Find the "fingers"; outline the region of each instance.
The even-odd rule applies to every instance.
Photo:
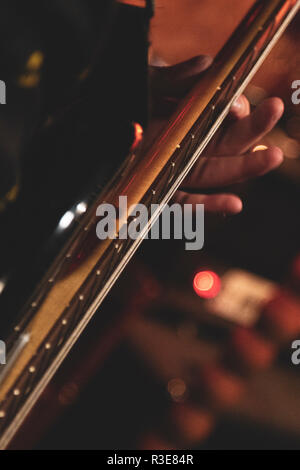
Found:
[[[244,118],[249,115],[251,110],[250,108],[250,104],[247,98],[243,95],[241,95],[233,104],[230,111],[230,116],[238,120]]]
[[[188,78],[195,76],[201,73],[205,70],[211,65],[213,60],[211,56],[205,55],[199,55],[201,56],[196,56],[183,62],[176,64],[172,66],[164,67],[159,67],[160,71],[167,77],[171,80],[181,81]]]
[[[262,103],[250,114],[231,125],[222,139],[219,143],[217,149],[217,154],[222,155],[236,155],[245,153],[263,137],[267,133],[274,127],[282,115],[284,110],[284,103],[278,98],[269,98]]]
[[[283,152],[277,147],[269,147],[268,149],[249,153],[242,156],[208,157],[202,157],[190,175],[186,179],[182,185],[186,188],[207,188],[220,187],[242,182],[248,179],[263,175],[279,166],[283,160]]]
[[[179,98],[188,92],[190,89],[199,79],[201,75],[211,64],[213,59],[209,56],[202,55],[194,57],[184,62],[171,66],[165,66],[161,67],[154,66],[150,66],[150,72],[152,85],[154,89],[154,92],[158,93],[164,96],[173,96]]]
[[[222,126],[215,135],[211,142],[205,150],[205,154],[212,155],[219,155],[222,150],[221,146],[223,141],[223,137],[225,132],[230,132],[231,127],[233,121],[235,121],[243,119],[249,115],[251,111],[250,103],[247,98],[242,94],[233,104],[230,110],[229,116],[225,121]]]
[[[199,204],[204,204],[205,207],[205,211],[215,213],[236,214],[242,211],[242,202],[238,196],[231,194],[218,194],[212,195],[194,194],[190,194],[180,190],[175,194],[175,201],[181,204],[190,204],[194,205]]]

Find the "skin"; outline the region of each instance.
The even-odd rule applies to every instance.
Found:
[[[237,214],[242,210],[243,206],[241,199],[236,195],[229,193],[217,193],[217,188],[227,186],[261,176],[278,167],[283,161],[283,154],[280,148],[273,146],[265,150],[254,152],[252,150],[254,146],[260,143],[262,138],[274,128],[284,111],[284,105],[281,99],[275,97],[264,100],[252,113],[246,96],[241,96],[233,105],[227,120],[204,152],[205,164],[196,164],[175,196],[175,201],[183,204],[204,204],[207,212],[219,212],[227,214]],[[180,100],[201,77],[202,73],[211,65],[212,59],[207,56],[197,56],[185,62],[170,67],[166,66],[161,67],[151,66],[150,72],[152,87],[153,109],[153,118],[146,136],[146,142],[151,140],[154,136],[168,120]],[[216,194],[203,194],[202,191],[216,188]]]

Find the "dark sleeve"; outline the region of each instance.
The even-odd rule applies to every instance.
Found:
[[[41,43],[38,36],[34,34],[33,29],[26,19],[18,15],[18,2],[14,0],[1,0],[0,7],[0,79],[5,85],[5,100],[1,100],[0,115],[0,211],[5,204],[4,197],[10,200],[14,197],[19,176],[19,161],[21,150],[33,127],[38,114],[38,105],[39,99],[41,70],[43,62],[43,55],[41,51]]]
[[[6,103],[0,107],[0,211],[16,193],[15,188],[21,178],[20,172],[22,156],[33,134],[44,118],[59,107],[71,100],[74,86],[79,77],[84,74],[91,61],[95,50],[104,39],[109,25],[109,19],[113,9],[114,0],[26,0],[0,0],[0,81],[6,85]]]

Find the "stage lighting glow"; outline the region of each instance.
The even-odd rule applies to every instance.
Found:
[[[219,277],[215,272],[211,271],[201,271],[196,274],[194,278],[193,285],[195,291],[197,295],[201,297],[206,299],[210,299],[216,297],[220,291],[221,285],[221,281]]]
[[[134,129],[134,141],[131,148],[131,151],[134,151],[139,145],[143,138],[143,130],[142,126],[138,123],[133,123]]]

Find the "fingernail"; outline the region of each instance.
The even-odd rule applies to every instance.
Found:
[[[208,56],[199,56],[195,58],[195,61],[198,66],[204,70],[211,66],[212,62],[213,62],[213,58],[212,57],[207,55]]]
[[[267,150],[269,148],[265,145],[259,145],[255,146],[252,150],[252,152],[255,152]]]
[[[241,110],[243,108],[243,104],[241,98],[237,98],[239,99],[236,99],[232,105],[232,108],[235,108],[237,110]]]

